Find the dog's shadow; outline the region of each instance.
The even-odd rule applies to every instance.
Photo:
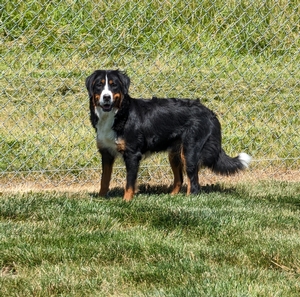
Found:
[[[140,184],[138,187],[138,191],[136,192],[137,196],[138,194],[147,195],[163,195],[170,194],[172,190],[172,186],[162,185],[156,185]],[[235,193],[237,190],[233,187],[224,186],[223,184],[209,184],[211,185],[201,186],[201,189],[200,194],[203,193],[207,194],[212,193]],[[108,199],[122,198],[124,193],[124,188],[120,187],[113,187],[108,193],[106,197]],[[187,189],[187,185],[183,185],[179,194],[185,195]],[[95,193],[90,193],[90,195],[94,198],[99,198],[98,193],[93,192]]]

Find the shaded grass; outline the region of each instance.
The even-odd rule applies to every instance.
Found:
[[[95,198],[90,193],[72,194],[46,193],[6,194],[1,197],[0,218],[1,237],[0,250],[1,284],[3,296],[54,296],[58,295],[71,296],[209,296],[273,296],[277,294],[284,296],[298,296],[300,291],[299,282],[299,197],[299,183],[260,183],[255,186],[240,185],[236,188],[229,188],[221,185],[199,195],[186,197],[182,195],[172,197],[166,194],[156,195],[158,188],[143,190],[132,203],[125,203],[119,199],[104,200]]]

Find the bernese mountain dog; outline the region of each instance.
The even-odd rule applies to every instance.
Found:
[[[199,168],[203,166],[210,168],[213,172],[225,175],[230,175],[248,167],[251,157],[244,152],[233,158],[227,155],[221,146],[221,128],[220,123],[215,113],[196,100],[171,98],[165,99],[159,99],[155,97],[151,99],[137,99],[131,98],[128,92],[131,79],[124,72],[117,70],[97,70],[86,79],[86,86],[88,91],[90,103],[90,120],[96,131],[97,146],[102,157],[102,174],[99,196],[106,196],[108,191],[114,162],[118,155],[123,157],[126,168],[126,184],[123,199],[129,201],[133,199],[140,161],[143,155],[153,152],[168,151],[169,160],[174,176],[172,195],[178,193],[183,183],[183,171],[187,176],[187,194],[197,194],[200,190],[198,175]]]

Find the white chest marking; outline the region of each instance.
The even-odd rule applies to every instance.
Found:
[[[105,112],[100,108],[102,107],[96,107],[95,111],[99,119],[96,125],[97,133],[96,140],[98,149],[105,148],[105,149],[109,149],[112,154],[117,155],[116,142],[115,144],[116,135],[112,128],[114,120],[114,118],[115,112],[113,108],[110,112]]]

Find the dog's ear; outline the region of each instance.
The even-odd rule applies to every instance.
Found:
[[[119,71],[118,72],[118,76],[124,88],[124,94],[128,94],[130,83],[130,79],[125,72]]]
[[[87,90],[88,90],[88,93],[90,98],[93,97],[92,87],[96,74],[96,72],[93,73],[89,76],[87,77],[85,82]]]
[[[97,74],[96,71],[95,72],[88,77],[87,77],[85,82],[86,86],[86,87],[88,91],[90,102],[90,120],[92,124],[92,125],[96,130],[96,125],[98,121],[98,117],[95,112],[95,107],[93,101],[93,94],[92,87],[96,74]]]

